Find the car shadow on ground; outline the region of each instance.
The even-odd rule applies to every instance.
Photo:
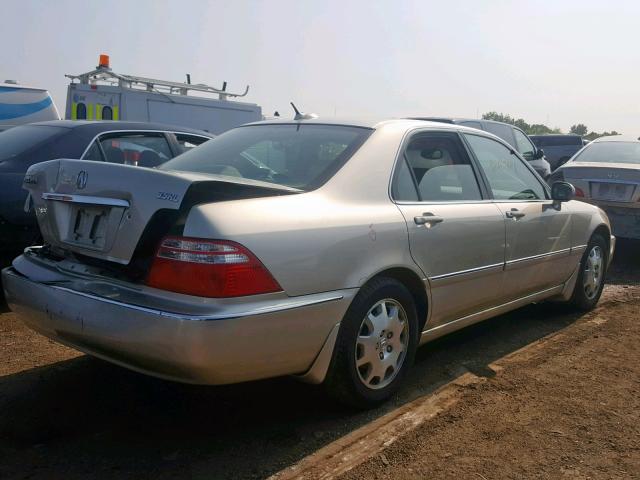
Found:
[[[609,282],[621,285],[636,285],[640,284],[640,240],[624,239],[617,239],[616,250],[611,267],[608,273]]]
[[[577,319],[576,315],[558,315],[551,305],[531,306],[486,322],[422,347],[404,388],[393,400],[384,406],[368,412],[355,412],[331,402],[319,387],[309,386],[288,378],[221,387],[205,387],[176,384],[139,375],[86,356],[0,378],[0,459],[0,476],[9,477],[29,466],[34,475],[71,478],[105,478],[116,474],[121,477],[261,478],[291,464],[333,440],[409,401],[428,394],[468,370],[481,375],[491,374],[488,364],[503,356],[565,327]]]
[[[526,307],[448,336],[422,347],[404,386],[392,400],[380,408],[365,412],[357,412],[335,404],[325,396],[321,388],[286,378],[221,387],[190,386],[163,381],[137,374],[86,356],[0,377],[0,478],[7,478],[200,478],[263,478],[285,467],[372,420],[412,400],[429,394],[468,370],[479,375],[493,375],[489,365],[501,357],[563,329],[577,320],[580,315],[566,312],[550,302]],[[613,275],[612,283],[632,282],[625,269],[634,271],[637,284],[640,261],[635,252],[622,254],[612,270],[620,268],[624,275]]]

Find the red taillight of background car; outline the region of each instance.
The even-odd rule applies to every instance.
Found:
[[[222,240],[210,240],[170,236],[163,239],[158,247],[146,284],[152,287],[185,294],[205,297],[226,298],[276,292],[283,290],[259,259],[243,246],[235,242]]]
[[[584,193],[582,189],[578,187],[575,187],[575,197],[580,197],[584,198],[585,197]]]

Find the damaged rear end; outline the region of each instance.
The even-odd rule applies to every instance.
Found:
[[[347,308],[347,294],[325,293],[289,298],[255,255],[240,244],[227,240],[185,238],[181,234],[187,214],[194,205],[277,195],[293,195],[299,190],[255,181],[70,160],[54,160],[33,166],[25,179],[46,245],[28,249],[3,272],[3,285],[9,305],[33,329],[61,343],[128,368],[159,377],[191,383],[222,384],[290,374],[302,374],[310,370],[329,333]]]

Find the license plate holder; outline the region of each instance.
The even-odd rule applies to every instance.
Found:
[[[592,189],[596,191],[592,195],[594,199],[608,201],[617,201],[621,202],[628,201],[630,197],[634,186],[632,185],[621,183],[613,183],[597,182],[592,185]]]
[[[73,224],[72,222],[68,238],[71,243],[89,248],[102,250],[105,246],[110,213],[111,207],[105,206],[74,206]]]

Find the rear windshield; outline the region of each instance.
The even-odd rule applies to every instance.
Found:
[[[65,128],[48,126],[26,125],[14,127],[0,133],[0,161],[5,161],[20,155],[46,141],[68,130]]]
[[[163,164],[159,168],[163,170],[174,170],[214,174],[264,181],[306,190],[317,188],[334,175],[337,171],[363,143],[373,130],[358,127],[327,125],[272,124],[241,127],[229,131]]]
[[[565,146],[583,146],[582,138],[578,136],[539,136],[535,137],[531,137],[533,141],[538,147]]]
[[[574,158],[574,161],[587,162],[610,163],[621,163],[640,164],[640,142],[597,142],[591,144],[584,149],[581,154]]]

